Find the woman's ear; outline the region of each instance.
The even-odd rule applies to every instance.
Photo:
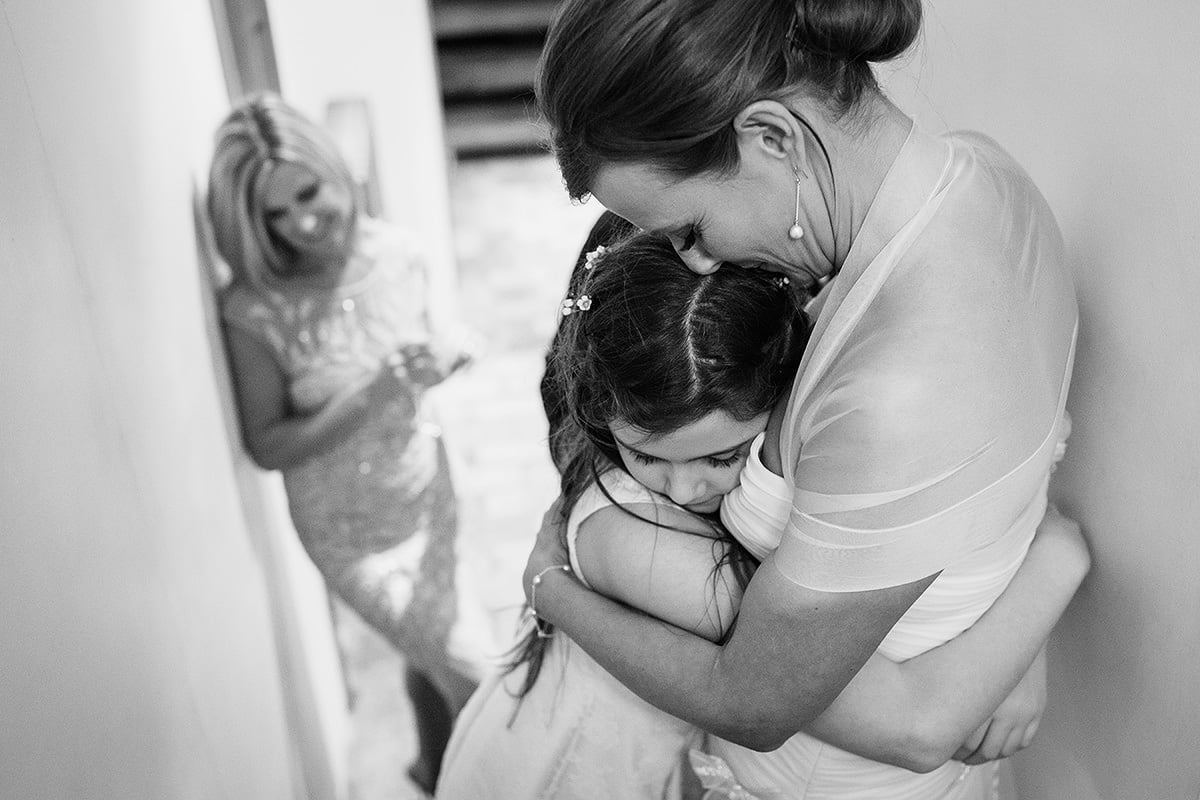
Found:
[[[785,161],[791,167],[803,170],[807,162],[806,141],[802,133],[801,123],[784,104],[774,100],[758,100],[745,107],[735,118],[733,122],[739,145],[739,155],[742,160],[755,156]]]

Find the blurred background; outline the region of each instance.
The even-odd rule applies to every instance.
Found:
[[[214,127],[241,94],[269,87],[335,132],[375,212],[421,233],[432,256],[439,312],[483,332],[489,348],[476,365],[437,390],[436,403],[452,450],[462,507],[464,575],[506,638],[521,597],[518,575],[542,512],[556,494],[536,385],[570,266],[600,207],[568,202],[531,103],[531,72],[555,3],[424,0],[115,0],[0,0],[0,608],[0,798],[408,800],[404,771],[412,755],[397,655],[328,596],[294,538],[278,476],[256,469],[242,451],[212,298],[219,275],[198,209]],[[1036,744],[1014,760],[1019,797],[1194,800],[1200,796],[1200,686],[1194,667],[1200,659],[1200,359],[1198,236],[1200,206],[1199,16],[1190,0],[1131,5],[1108,0],[928,2],[925,36],[916,50],[881,76],[890,95],[927,129],[978,128],[1000,141],[1032,173],[1062,223],[1079,289],[1083,325],[1070,405],[1076,428],[1052,492],[1091,535],[1096,566],[1050,642],[1050,705]]]

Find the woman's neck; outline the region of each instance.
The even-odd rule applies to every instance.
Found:
[[[876,196],[885,178],[911,131],[913,121],[880,93],[863,98],[857,110],[836,120],[822,119],[819,130],[828,152],[834,178],[828,190],[834,194],[830,206],[835,209],[834,230],[835,252],[829,255],[835,270],[840,270]]]

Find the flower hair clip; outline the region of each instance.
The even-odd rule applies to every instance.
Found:
[[[577,298],[569,294],[561,303],[560,310],[563,317],[568,316],[575,311],[585,312],[591,308],[592,298],[584,293]],[[593,250],[586,253],[584,257],[583,270],[592,270],[598,264],[600,259],[608,249],[603,245],[599,245]]]
[[[568,316],[575,311],[585,312],[591,308],[592,301],[589,295],[580,295],[577,299],[569,295],[561,302],[561,312],[562,316]]]
[[[584,270],[592,270],[596,265],[601,256],[603,256],[607,249],[605,245],[599,245],[597,248],[585,254]]]

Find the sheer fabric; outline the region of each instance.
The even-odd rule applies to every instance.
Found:
[[[944,643],[972,625],[1001,594],[1023,559],[1045,509],[1048,475],[1070,428],[1064,407],[1073,359],[1077,314],[1058,229],[1043,199],[1022,171],[993,141],[974,133],[931,138],[914,129],[879,191],[841,273],[814,302],[816,325],[789,400],[781,441],[785,476],[775,490],[795,489],[774,562],[784,575],[803,586],[827,592],[874,590],[941,573],[885,638],[878,652],[899,662]],[[887,800],[991,797],[995,791],[994,764],[970,768],[954,762],[925,775],[870,761],[799,733],[772,754],[760,754],[714,738],[709,750],[729,763],[741,784],[758,795],[780,790],[784,798]],[[760,526],[772,501],[760,486],[753,502],[748,487],[729,506],[728,523],[736,534],[741,521]]]

